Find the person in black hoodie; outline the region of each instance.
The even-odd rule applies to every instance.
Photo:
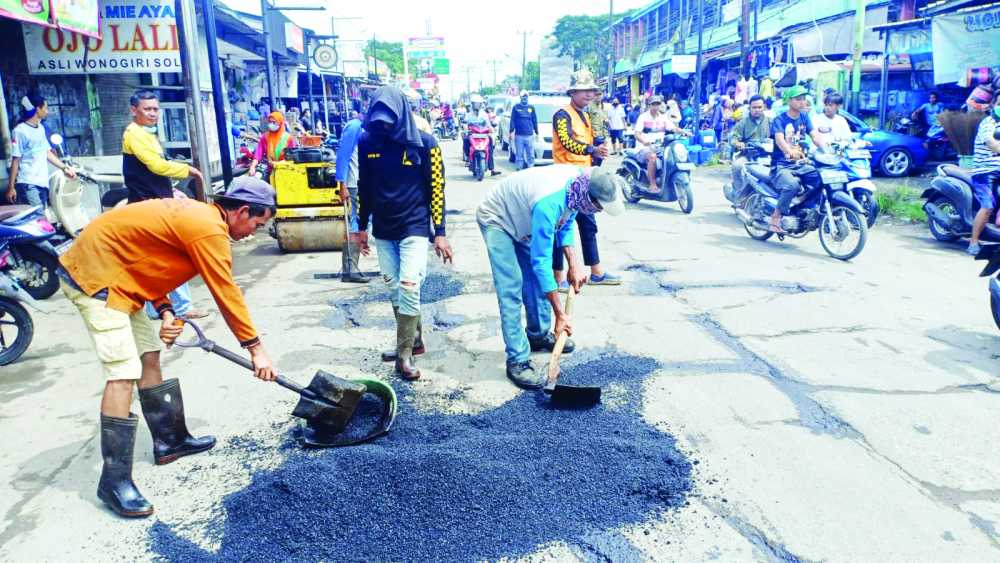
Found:
[[[396,373],[406,380],[416,380],[421,376],[412,357],[424,352],[420,316],[420,288],[426,273],[428,244],[432,239],[435,252],[446,264],[452,262],[453,252],[446,237],[445,224],[445,179],[442,152],[433,136],[418,130],[404,94],[397,87],[385,86],[376,91],[364,123],[364,130],[358,145],[359,172],[358,185],[359,207],[359,229],[351,236],[365,253],[368,248],[368,224],[371,219],[381,272],[390,290],[390,298],[397,321],[396,351],[382,354],[383,361],[395,361]]]

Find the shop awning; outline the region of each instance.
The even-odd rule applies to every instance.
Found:
[[[796,58],[802,59],[819,56],[829,56],[849,54],[853,52],[855,17],[853,13],[847,16],[811,26],[791,36],[791,40]],[[865,16],[865,29],[863,47],[863,52],[880,52],[884,50],[884,42],[879,39],[879,35],[872,27],[886,23],[888,8],[883,6],[867,10]]]

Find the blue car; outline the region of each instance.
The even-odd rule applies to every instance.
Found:
[[[841,109],[840,113],[848,122],[852,131],[871,143],[872,163],[873,170],[890,177],[900,177],[908,175],[924,166],[928,158],[928,151],[923,145],[923,140],[913,136],[880,130],[872,128],[855,116]]]

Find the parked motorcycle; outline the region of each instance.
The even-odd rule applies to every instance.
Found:
[[[17,280],[20,286],[35,299],[47,299],[59,289],[59,281],[56,272],[59,265],[57,251],[50,242],[56,234],[56,230],[46,218],[40,207],[17,205],[0,207],[0,244],[9,248],[10,256],[2,269]]]
[[[781,226],[786,233],[774,233],[769,230],[770,218],[778,203],[779,192],[771,183],[770,169],[759,165],[746,165],[744,178],[755,190],[736,211],[742,221],[748,235],[754,239],[764,241],[777,234],[780,241],[786,237],[803,238],[812,231],[818,230],[821,245],[830,256],[842,260],[848,260],[860,254],[867,240],[867,223],[863,217],[864,211],[860,204],[851,197],[846,188],[848,181],[847,174],[839,169],[840,159],[836,154],[818,152],[800,162],[795,172],[800,178],[815,171],[819,176],[818,182],[810,186],[804,180],[802,189],[793,200],[789,213],[782,217]]]
[[[76,178],[70,179],[60,170],[53,170],[49,177],[50,205],[45,210],[46,217],[57,231],[51,242],[59,254],[62,254],[90,221],[102,212],[99,200],[101,189],[99,179],[63,150],[63,137],[55,133],[50,138],[50,144],[64,163],[76,170]]]
[[[769,167],[773,146],[773,141],[769,139],[761,143],[753,142],[748,143],[735,154],[734,163],[739,159],[739,163],[733,166],[740,166],[740,177],[743,178],[745,166],[753,164]],[[734,210],[741,206],[746,197],[756,191],[744,179],[738,187],[728,183],[723,186],[724,195],[733,205]]]
[[[33,338],[34,327],[32,319],[28,311],[21,303],[26,303],[33,307],[37,308],[35,300],[20,286],[16,280],[5,271],[11,258],[11,252],[4,246],[0,246],[0,366],[10,364],[19,359],[29,346]]]
[[[921,197],[926,201],[923,208],[928,217],[928,228],[936,240],[943,242],[953,242],[971,235],[972,226],[980,205],[973,194],[973,179],[966,170],[954,165],[942,164],[937,167],[937,175],[931,182],[931,186],[923,191]],[[1000,242],[1000,228],[988,220],[981,236],[982,241]]]
[[[469,141],[468,166],[474,177],[478,181],[482,181],[484,177],[487,166],[487,157],[489,148],[490,136],[490,131],[487,125],[470,124],[468,133]]]
[[[661,143],[657,142],[651,146],[657,155],[656,182],[660,188],[660,193],[653,194],[648,191],[648,177],[646,163],[639,160],[638,155],[641,149],[627,149],[617,172],[625,181],[623,195],[626,201],[634,204],[644,199],[667,202],[677,202],[684,214],[690,214],[693,209],[693,195],[690,183],[691,173],[696,166],[690,162],[687,147],[679,142],[680,135],[667,134]]]
[[[976,260],[989,260],[979,276],[984,277],[994,276],[989,282],[990,303],[991,312],[996,325],[1000,330],[1000,272],[1000,244],[983,244],[979,252],[976,257]]]

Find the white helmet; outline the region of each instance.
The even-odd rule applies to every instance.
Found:
[[[529,95],[528,91],[526,90],[521,90],[519,96],[520,97],[528,97]]]

